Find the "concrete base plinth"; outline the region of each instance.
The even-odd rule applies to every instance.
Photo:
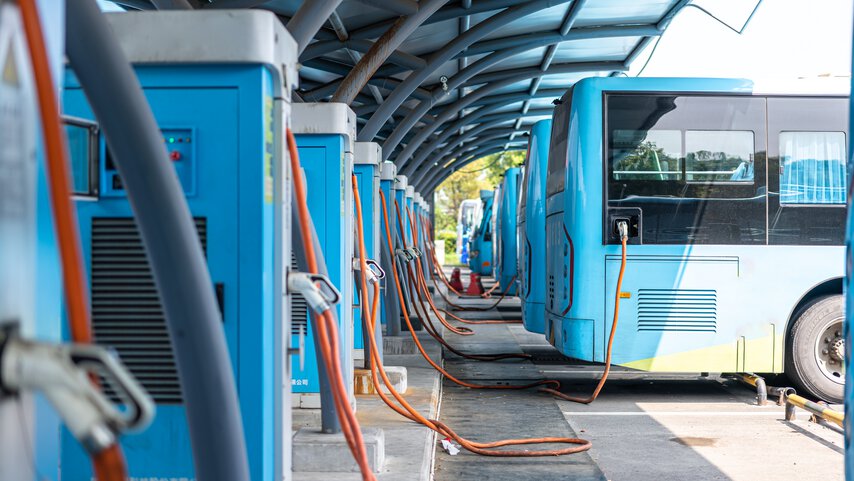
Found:
[[[293,437],[292,452],[292,471],[297,472],[359,472],[359,468],[352,456],[343,434],[325,434],[320,432],[315,428],[300,428]],[[382,428],[361,428],[369,464],[375,473],[381,472],[385,456],[385,438]]]
[[[353,352],[353,361],[355,366],[360,366],[364,365],[365,357],[365,349],[354,349]]]
[[[423,327],[422,322],[420,318],[415,316],[410,316],[410,322],[412,326],[414,331],[422,331]],[[409,328],[405,321],[404,317],[401,315],[401,331],[409,331]],[[412,310],[409,311],[412,312]]]
[[[392,383],[392,387],[399,393],[404,394],[408,388],[406,367],[402,366],[385,366],[386,375]],[[374,394],[375,391],[370,370],[362,369],[355,369],[354,391],[358,394]],[[379,381],[383,389],[383,392],[391,394],[380,376]]]

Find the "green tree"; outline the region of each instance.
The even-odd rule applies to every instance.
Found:
[[[503,178],[506,170],[523,164],[525,159],[525,151],[511,151],[490,155],[479,159],[460,168],[443,181],[437,188],[435,192],[435,235],[437,239],[442,238],[448,239],[445,244],[447,254],[453,252],[456,242],[456,235],[457,217],[460,204],[467,199],[479,199],[480,190],[492,190]],[[454,241],[449,241],[451,235]]]

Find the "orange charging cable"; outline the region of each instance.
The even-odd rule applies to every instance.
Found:
[[[363,480],[375,481],[376,477],[370,468],[360,426],[350,405],[340,363],[337,327],[330,308],[319,315],[312,313],[315,318],[317,327],[316,332],[318,336],[327,377],[329,379],[338,418],[348,445],[360,469]],[[309,225],[310,220],[305,185],[301,174],[301,169],[296,141],[289,127],[286,133],[300,228],[301,240],[305,250],[309,273],[314,274],[319,273],[316,255]]]
[[[397,270],[393,268],[392,272],[398,294],[398,298],[403,316],[412,338],[417,348],[422,356],[431,366],[453,382],[461,386],[476,389],[507,389],[516,390],[532,388],[540,386],[552,386],[558,390],[561,384],[555,380],[543,380],[528,384],[522,385],[485,385],[469,383],[458,379],[446,371],[439,365],[427,354],[422,345],[415,332],[409,316],[409,312],[403,299],[403,292]],[[387,206],[384,194],[380,190],[381,205],[385,222],[386,239],[389,252],[394,252]]]
[[[389,407],[402,416],[413,421],[418,422],[446,437],[453,439],[464,448],[474,453],[487,456],[514,457],[531,457],[565,455],[586,451],[591,447],[590,442],[581,438],[551,437],[505,440],[489,443],[481,443],[470,441],[460,436],[449,427],[440,421],[426,418],[413,408],[393,386],[386,373],[379,355],[374,333],[376,329],[376,304],[379,297],[378,285],[374,284],[374,302],[371,311],[368,328],[371,335],[366,336],[371,346],[371,377],[376,392]],[[361,291],[367,294],[367,284],[365,275],[367,269],[361,206],[357,185],[354,179],[353,184],[357,223],[357,231],[361,272],[360,279]],[[539,444],[546,443],[572,444],[570,448],[536,451],[520,450],[491,450],[498,447]],[[419,350],[432,365],[436,366],[426,354],[412,329],[403,299],[396,267],[393,274],[403,313],[412,335]],[[380,191],[385,219],[387,246],[393,251],[384,194]],[[378,372],[388,390],[400,406],[393,403],[385,393],[377,378]],[[366,294],[362,294],[361,299],[363,312],[366,308]]]
[[[457,316],[445,309],[439,309],[435,306],[427,288],[425,276],[421,267],[420,263],[416,263],[416,268],[420,286],[424,291],[419,290],[419,295],[423,292],[423,297],[426,298],[433,311],[442,324],[453,332],[457,329],[449,324],[444,316],[449,316],[461,322],[471,324],[521,324],[522,320],[490,319],[467,320]],[[410,225],[412,229],[416,229],[413,215],[407,206],[405,207],[409,218]],[[400,223],[400,209],[399,205],[395,200],[395,205],[398,216],[398,220]],[[437,285],[437,289],[445,301],[448,301]],[[470,335],[474,332],[467,328],[465,335]],[[429,246],[425,245],[425,251],[429,251]],[[526,359],[531,356],[525,355]]]
[[[621,242],[622,246],[621,251],[621,263],[620,270],[616,287],[614,315],[606,349],[605,369],[592,394],[586,397],[581,397],[571,396],[563,393],[559,390],[560,386],[558,381],[552,380],[551,385],[557,387],[541,387],[540,391],[548,393],[554,396],[568,401],[586,404],[593,402],[598,396],[602,389],[610,373],[611,368],[612,350],[619,316],[620,298],[620,294],[626,263],[627,237],[621,236]],[[458,320],[465,322],[473,323],[477,322],[484,323],[484,321],[467,321],[454,315],[444,309],[443,312]]]
[[[44,140],[50,198],[61,261],[64,291],[72,340],[79,343],[92,343],[87,303],[86,282],[77,221],[70,194],[71,176],[69,170],[69,158],[65,139],[60,121],[60,113],[50,67],[38,10],[34,0],[22,0],[19,5],[32,65]],[[98,481],[124,481],[127,473],[123,452],[117,443],[92,456],[93,468]]]
[[[604,385],[607,379],[611,369],[612,349],[619,318],[620,300],[620,296],[626,264],[627,236],[621,236],[621,262],[619,274],[617,281],[616,288],[613,319],[606,350],[605,369],[602,376],[592,394],[587,397],[580,397],[570,396],[550,388],[542,388],[541,391],[549,393],[562,399],[574,402],[586,404],[592,403],[598,396]]]

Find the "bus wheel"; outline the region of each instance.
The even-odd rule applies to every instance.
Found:
[[[826,401],[834,403],[842,403],[844,396],[845,362],[845,350],[843,332],[844,310],[844,297],[840,295],[832,295],[814,299],[802,309],[797,316],[787,338],[786,373],[799,390]]]

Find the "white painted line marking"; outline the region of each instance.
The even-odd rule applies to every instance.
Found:
[[[638,412],[613,412],[601,411],[597,412],[569,411],[563,411],[563,414],[574,416],[690,416],[694,417],[711,416],[774,416],[785,417],[781,407],[781,411],[765,411],[743,412],[711,411],[660,411]]]

